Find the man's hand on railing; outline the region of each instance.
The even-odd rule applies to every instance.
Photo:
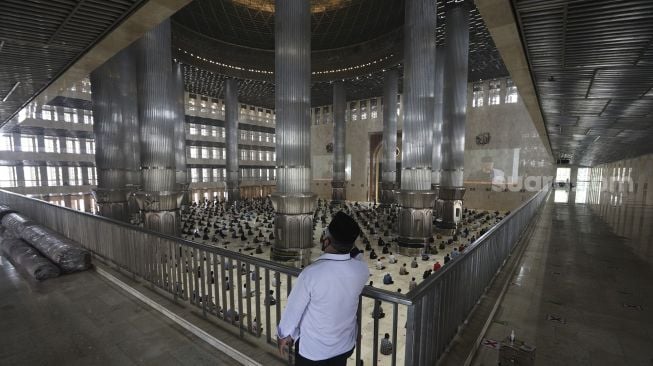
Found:
[[[278,345],[280,354],[283,358],[287,358],[289,351],[289,347],[293,346],[294,341],[291,336],[287,336],[287,337],[278,339]]]

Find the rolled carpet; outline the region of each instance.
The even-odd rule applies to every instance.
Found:
[[[91,257],[90,252],[83,248],[73,241],[62,235],[54,231],[39,225],[26,226],[21,234],[21,238],[38,250],[42,254],[54,263],[61,268],[62,272],[67,273],[81,271],[90,268],[91,262]]]
[[[15,238],[0,238],[0,244],[3,254],[10,259],[13,264],[29,273],[31,276],[40,281],[50,278],[56,277],[60,275],[60,269],[23,240]]]

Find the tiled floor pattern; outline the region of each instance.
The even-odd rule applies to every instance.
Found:
[[[600,211],[588,204],[556,203],[551,200],[546,204],[533,236],[495,317],[485,337],[492,340],[502,340],[514,330],[518,339],[536,347],[536,365],[550,366],[563,365],[637,365],[648,366],[653,365],[653,270],[649,257],[642,254],[642,239],[638,237],[636,246],[630,238],[617,235],[601,216]],[[497,365],[498,351],[482,345],[472,365]],[[643,222],[635,216],[636,222],[628,222],[629,227],[640,225],[652,226],[653,222]],[[648,253],[653,246],[653,237],[645,239]],[[635,228],[636,232],[641,233],[646,228]]]

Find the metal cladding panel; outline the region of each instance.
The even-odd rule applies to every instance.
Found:
[[[444,70],[445,77],[444,82],[443,111],[442,170],[441,183],[442,187],[463,187],[463,179],[465,134],[467,98],[467,81],[469,46],[469,13],[464,6],[458,6],[450,9],[447,13],[447,27],[446,54]]]
[[[93,128],[95,136],[96,151],[95,156],[97,171],[98,188],[113,189],[125,187],[125,155],[122,144],[125,139],[125,131],[121,104],[122,100],[119,92],[121,84],[126,81],[122,76],[120,68],[121,64],[120,59],[123,54],[119,53],[90,74],[93,106],[94,123]]]
[[[121,97],[121,102],[123,122],[123,126],[125,133],[123,146],[125,158],[126,180],[126,184],[130,185],[140,185],[141,180],[140,169],[141,165],[140,150],[139,120],[138,111],[137,84],[135,52],[134,48],[130,46],[119,53],[121,80],[119,90]]]
[[[393,69],[386,72],[384,76],[383,98],[383,164],[382,181],[388,183],[396,183],[396,160],[397,138],[397,107],[398,83],[399,73],[397,69]]]
[[[434,36],[436,29],[436,3],[431,0],[415,0],[406,2],[406,7],[404,53],[404,117],[401,186],[401,190],[430,190],[431,184],[432,142],[435,78],[435,50],[436,40]]]
[[[141,149],[142,184],[145,191],[173,191],[175,187],[175,127],[177,104],[171,60],[171,44],[170,21],[166,20],[148,32],[137,42],[138,47],[138,94]]]
[[[310,188],[310,129],[311,125],[310,106],[311,54],[311,30],[310,1],[281,0],[276,2],[275,11],[275,96],[276,118],[276,143],[278,174],[277,179],[277,188],[279,192],[308,192]]]
[[[239,111],[240,109],[238,101],[238,85],[236,79],[228,79],[225,84],[225,118],[226,126],[225,130],[226,136],[226,160],[227,182],[233,184],[238,182],[239,169],[238,158],[238,127]]]
[[[441,184],[441,170],[442,154],[441,150],[442,140],[442,127],[443,105],[444,73],[445,47],[437,47],[436,53],[435,76],[435,90],[434,92],[435,98],[433,126],[432,157],[432,167],[431,184]]]
[[[346,92],[344,82],[338,81],[333,84],[333,97],[334,145],[333,174],[333,181],[345,181],[345,142],[346,136],[345,119],[346,97]]]
[[[175,123],[175,152],[176,174],[176,183],[181,184],[189,184],[187,175],[185,122],[185,105],[184,86],[182,65],[178,62],[174,64],[174,79],[177,105]]]

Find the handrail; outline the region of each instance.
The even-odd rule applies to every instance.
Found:
[[[218,247],[154,232],[122,222],[60,206],[0,189],[0,201],[34,220],[77,241],[100,257],[113,263],[202,311],[205,316],[214,316],[239,328],[241,337],[248,335],[260,340],[263,347],[276,346],[274,330],[280,318],[282,300],[287,299],[294,281],[301,271],[297,268]],[[390,333],[393,346],[391,364],[396,365],[396,354],[405,352],[405,365],[430,365],[435,363],[468,315],[514,247],[524,229],[549,192],[545,190],[536,194],[476,240],[469,248],[407,294],[389,291],[366,285],[360,300],[357,320],[360,334],[356,349],[356,358],[375,365],[378,360],[379,334]],[[390,310],[383,322],[387,328],[381,329],[380,317],[364,312],[363,308],[381,309],[381,305],[390,305]],[[275,305],[268,305],[267,299],[270,290],[274,290]],[[398,337],[399,328],[406,323],[406,338]],[[232,315],[233,309],[241,316],[237,319]],[[251,290],[253,294],[245,296]]]
[[[433,275],[430,276],[425,280],[419,283],[416,288],[409,292],[407,294],[408,299],[413,300],[422,296],[424,292],[428,290],[432,285],[432,283],[436,282],[449,271],[460,263],[462,258],[474,251],[485,242],[487,238],[493,236],[495,232],[499,230],[505,225],[521,210],[528,205],[534,200],[538,198],[538,195],[544,192],[538,192],[523,203],[516,209],[512,211],[498,223],[494,225],[486,232],[478,238],[457,257],[452,259],[447,265],[443,267]]]

